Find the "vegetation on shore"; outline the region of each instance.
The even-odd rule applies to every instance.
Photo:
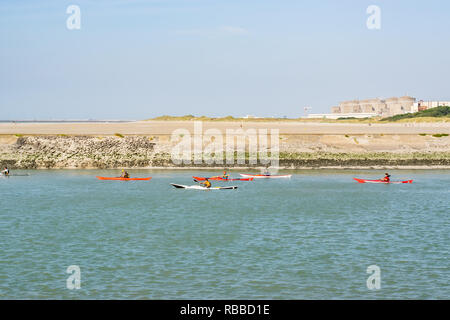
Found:
[[[294,119],[296,118],[276,118],[272,117],[264,118],[240,118],[231,116],[221,117],[193,116],[195,115],[175,116],[163,115],[165,116],[161,116],[151,119],[147,120],[166,121],[252,121],[250,122],[259,121],[265,122],[268,121],[297,121],[302,118]]]
[[[447,134],[434,134],[431,136],[439,138],[442,137],[446,137],[449,135]]]
[[[101,139],[97,136],[79,136],[46,135],[17,137],[11,141],[7,139],[0,146],[0,164],[13,168],[29,169],[36,168],[116,168],[120,167],[139,168],[162,167],[216,167],[215,160],[228,159],[229,155],[225,153],[210,155],[206,153],[202,154],[203,162],[197,165],[192,163],[182,164],[172,162],[173,143],[169,141],[161,141],[157,138],[146,136],[106,136]],[[448,134],[444,133],[428,134],[434,142],[424,141],[417,143],[416,134],[410,138],[403,139],[399,136],[397,141],[404,147],[389,151],[375,151],[381,146],[379,140],[375,145],[376,149],[371,151],[363,149],[370,147],[371,138],[366,137],[369,144],[360,148],[347,148],[346,144],[336,145],[331,141],[332,149],[325,144],[306,138],[289,142],[279,150],[279,162],[281,166],[291,168],[327,166],[340,167],[413,165],[422,166],[450,166],[450,153],[448,149]],[[250,154],[247,150],[243,155],[235,151],[232,157],[234,165],[226,165],[230,167],[256,167],[261,165],[261,160],[268,156],[265,151],[258,151],[259,163],[250,163]],[[362,140],[356,140],[355,135],[348,135],[347,147],[356,144],[363,145]],[[416,149],[422,144],[422,152]],[[242,157],[242,161],[238,161],[238,157]],[[191,154],[192,161],[195,155]]]
[[[304,122],[327,123],[339,123],[343,122],[360,123],[371,123],[375,122],[381,118],[349,118],[335,119],[313,118],[289,118],[285,117],[281,118],[277,117],[256,117],[242,118],[230,116],[222,117],[194,116],[195,115],[175,116],[164,115],[155,118],[147,119],[147,121],[210,121],[223,122],[227,121],[234,122]]]
[[[429,109],[413,113],[401,114],[381,119],[380,121],[395,121],[407,119],[422,118],[446,118],[450,119],[450,106],[440,106],[438,107]]]
[[[161,121],[206,121],[223,122],[227,121],[232,122],[295,122],[318,123],[352,123],[369,124],[376,123],[399,122],[450,122],[450,106],[441,106],[439,107],[413,113],[402,114],[384,118],[379,117],[365,118],[359,118],[349,117],[336,119],[314,118],[289,118],[285,117],[281,118],[273,117],[267,117],[255,118],[257,117],[242,118],[230,116],[222,117],[194,116],[195,115],[175,116],[166,115],[146,120]]]
[[[86,154],[73,157],[69,155],[50,155],[39,153],[8,157],[0,157],[0,164],[5,165],[13,169],[64,168],[86,168],[111,169],[124,167],[131,168],[150,168],[154,167],[177,168],[189,167],[208,168],[222,167],[225,165],[213,161],[210,163],[204,162],[197,164],[193,162],[189,163],[173,164],[170,153],[156,153],[152,155],[114,154],[106,156],[102,156],[94,154]],[[401,153],[380,152],[358,153],[304,152],[281,152],[279,160],[279,166],[292,169],[322,167],[340,167],[381,166],[385,167],[400,166],[421,166],[425,167],[442,166],[450,166],[450,152],[423,152]],[[237,163],[237,155],[234,156],[235,160],[234,164],[226,164],[227,168],[242,167],[261,167],[262,163],[250,164],[248,152],[243,157],[245,163]]]

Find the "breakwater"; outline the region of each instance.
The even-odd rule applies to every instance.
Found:
[[[6,165],[12,169],[79,168],[174,168],[192,167],[205,168],[262,167],[260,163],[214,163],[174,163],[171,153],[177,142],[172,140],[170,135],[3,135],[0,138],[0,166]],[[450,137],[446,135],[432,134],[311,134],[279,134],[279,167],[293,169],[329,167],[337,168],[368,167],[400,167],[404,166],[423,167],[450,168]]]

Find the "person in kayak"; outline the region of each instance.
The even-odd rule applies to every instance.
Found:
[[[224,179],[228,179],[229,177],[229,176],[226,171],[224,171],[222,177]]]
[[[123,169],[122,170],[121,178],[129,178],[129,176],[128,172]]]
[[[390,175],[387,173],[385,173],[385,177],[381,179],[382,181],[386,182],[390,182]]]
[[[210,188],[211,187],[211,183],[208,179],[207,177],[205,180],[206,181],[199,183],[202,185],[206,187],[206,188]]]
[[[8,168],[5,166],[3,171],[1,173],[6,176],[8,176],[10,172]]]

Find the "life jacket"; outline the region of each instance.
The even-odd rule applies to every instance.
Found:
[[[208,188],[211,187],[211,183],[208,181],[206,181],[202,184],[204,184],[204,186]]]

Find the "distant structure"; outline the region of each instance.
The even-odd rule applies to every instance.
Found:
[[[381,116],[392,116],[398,114],[412,112],[413,110],[413,106],[416,100],[415,98],[407,96],[398,98],[396,97],[388,98],[383,100],[378,98],[374,99],[360,100],[345,101],[340,103],[338,107],[332,107],[332,113],[370,113]]]
[[[414,112],[414,106],[417,99],[409,96],[404,96],[402,97],[395,97],[384,99],[377,98],[362,100],[353,100],[341,102],[338,106],[331,107],[331,114],[309,114],[307,118],[328,118],[332,119],[345,118],[363,118],[379,116],[383,117],[396,115],[397,114],[409,113]]]
[[[305,108],[304,106],[304,111],[306,116],[308,116],[308,112],[313,108],[307,106]]]
[[[450,101],[425,101],[421,100],[416,103],[414,103],[412,112],[414,112],[423,111],[428,109],[437,107],[442,106],[450,106]]]

